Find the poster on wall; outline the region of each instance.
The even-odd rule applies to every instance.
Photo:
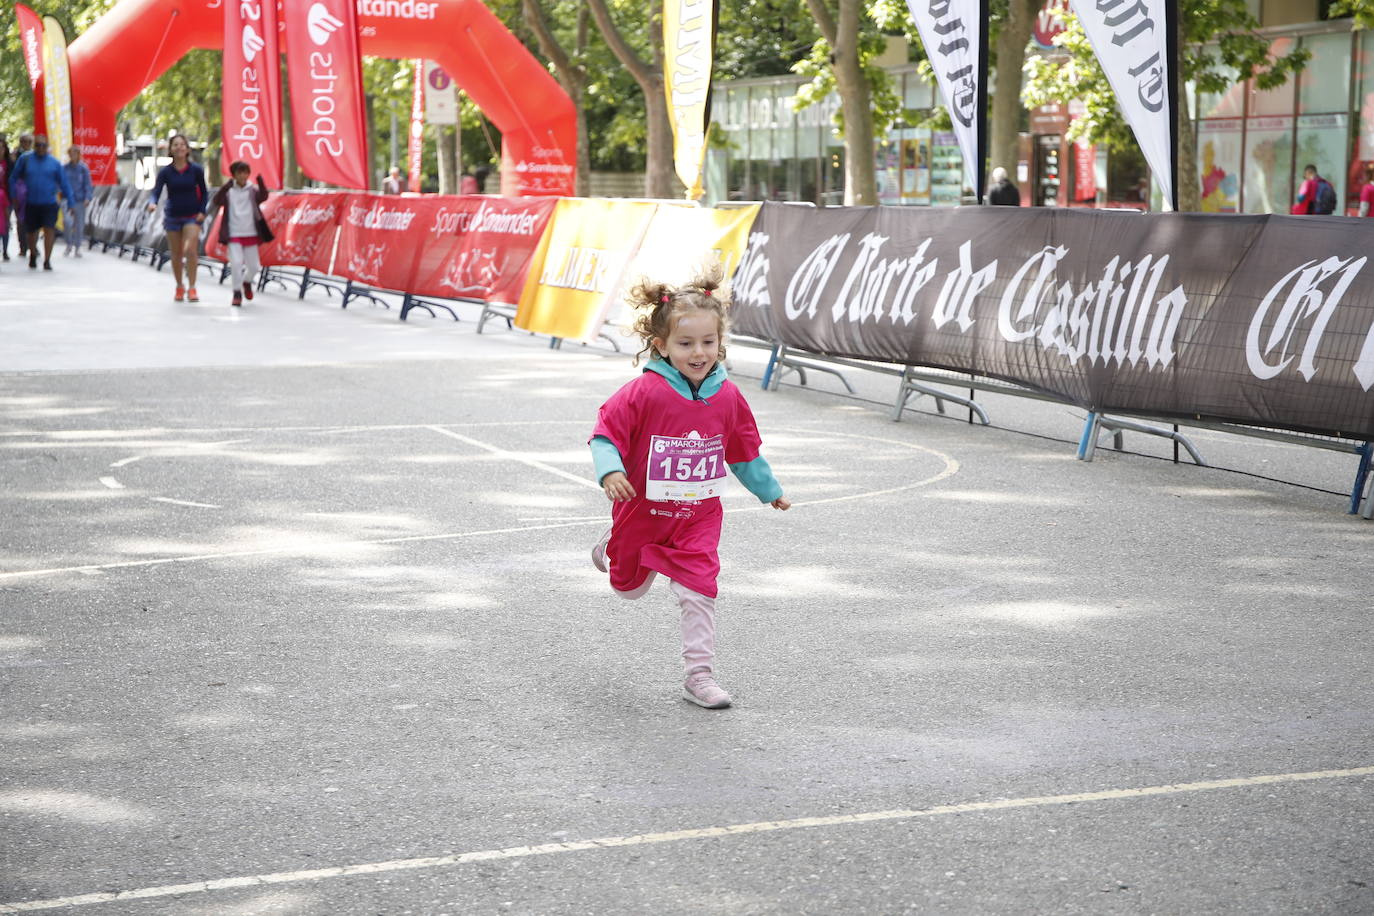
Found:
[[[905,205],[930,206],[931,201],[930,130],[912,129],[903,132],[901,142],[902,175],[901,203]]]
[[[1239,213],[1239,176],[1242,158],[1243,122],[1241,118],[1202,120],[1198,126],[1198,155],[1201,211],[1208,213]]]

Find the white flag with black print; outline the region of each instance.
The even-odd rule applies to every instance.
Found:
[[[1151,170],[1168,209],[1177,209],[1175,143],[1177,95],[1175,72],[1177,57],[1177,0],[1088,0],[1073,3],[1072,10],[1078,17],[1115,94],[1122,114],[1131,128]]]
[[[906,0],[947,106],[965,165],[966,176],[980,203],[984,198],[985,183],[987,84],[988,0]]]

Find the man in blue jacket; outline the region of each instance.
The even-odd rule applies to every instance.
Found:
[[[44,240],[44,270],[51,270],[50,258],[54,246],[59,192],[64,200],[72,199],[72,191],[61,163],[48,152],[48,138],[39,134],[34,139],[34,147],[32,151],[21,156],[15,166],[10,179],[11,189],[19,180],[27,185],[27,198],[23,231],[27,234],[30,269],[36,268],[38,231],[42,229]]]

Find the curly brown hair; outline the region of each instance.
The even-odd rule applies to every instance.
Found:
[[[635,355],[634,366],[647,353],[650,359],[662,359],[654,346],[654,339],[666,340],[671,334],[676,321],[682,314],[692,310],[706,311],[716,315],[720,332],[719,361],[724,362],[726,351],[724,339],[729,331],[728,311],[730,306],[729,292],[723,285],[723,268],[718,264],[700,269],[696,276],[680,287],[643,278],[627,293],[627,301],[639,313],[630,330],[640,337],[645,346]]]

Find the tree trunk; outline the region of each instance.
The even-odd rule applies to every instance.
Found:
[[[671,127],[669,122],[663,72],[662,23],[662,0],[655,4],[655,13],[649,19],[650,41],[653,51],[653,64],[646,63],[627,43],[611,19],[605,0],[588,0],[593,17],[609,47],[634,78],[644,95],[646,114],[646,153],[645,196],[651,198],[679,198],[685,195],[685,188],[676,176],[673,161],[673,145]],[[856,4],[858,0],[844,0]]]
[[[438,164],[438,194],[458,194],[460,190],[457,165],[457,126],[445,125],[437,125],[434,130]]]
[[[1177,148],[1178,174],[1178,208],[1180,212],[1196,212],[1200,210],[1201,195],[1198,169],[1196,159],[1196,136],[1187,101],[1187,85],[1183,75],[1181,65],[1187,46],[1184,36],[1184,26],[1180,15],[1178,29],[1179,60],[1175,61],[1178,102],[1177,122],[1178,126]]]
[[[1195,126],[1188,113],[1187,106],[1180,91],[1178,119],[1178,199],[1180,212],[1196,212],[1200,210],[1200,184],[1197,164]]]
[[[555,77],[571,99],[575,107],[577,129],[574,195],[585,196],[590,188],[590,140],[583,102],[585,97],[586,71],[560,44],[550,28],[540,0],[523,0],[522,5],[524,19],[534,33],[542,54],[553,63]],[[585,5],[579,5],[576,38],[576,60],[581,60],[586,47],[589,31],[588,10]]]
[[[1022,108],[1020,97],[1023,81],[1023,67],[1036,16],[1042,5],[1042,0],[1010,0],[1008,17],[1002,24],[996,46],[997,63],[995,84],[991,93],[990,134],[988,150],[991,168],[1004,167],[1014,181],[1019,153],[1019,127]]]
[[[859,58],[860,0],[839,0],[838,17],[832,17],[825,0],[806,0],[823,35],[832,48],[832,65],[844,120],[844,138],[846,154],[846,178],[844,202],[847,206],[877,205],[874,127],[872,109],[871,88]]]
[[[299,189],[303,187],[303,178],[295,152],[292,113],[287,82],[283,72],[281,81],[282,103],[283,186],[287,189]]]

